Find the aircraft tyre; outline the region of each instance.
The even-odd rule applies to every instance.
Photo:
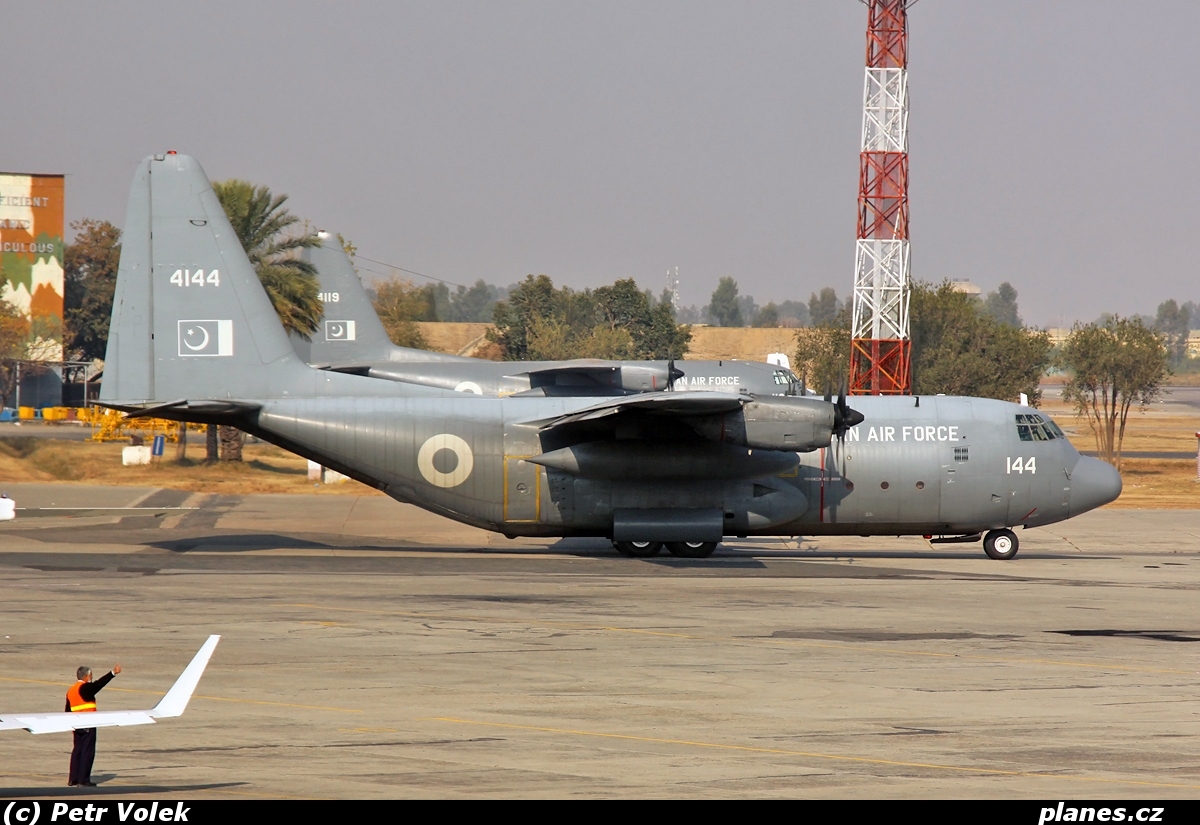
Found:
[[[717,542],[667,542],[666,547],[671,555],[682,558],[706,558],[712,555],[717,546]]]
[[[988,557],[997,560],[1010,560],[1017,554],[1019,547],[1019,541],[1014,532],[1008,529],[990,530],[985,536],[983,542],[984,550]]]
[[[662,542],[647,541],[637,542],[621,541],[623,542],[614,542],[614,546],[620,554],[631,557],[640,558],[648,558],[656,555],[662,550]]]

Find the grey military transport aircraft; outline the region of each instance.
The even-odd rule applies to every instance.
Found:
[[[367,295],[350,260],[335,239],[324,233],[322,247],[303,249],[302,254],[317,270],[326,316],[311,342],[292,335],[293,345],[301,358],[311,365],[335,371],[492,396],[603,396],[662,390],[751,392],[756,395],[803,395],[802,385],[790,369],[766,363],[738,360],[704,361],[613,361],[593,359],[531,362],[497,362],[395,346],[390,340]]]
[[[129,202],[101,396],[102,404],[131,414],[205,423],[229,424],[430,511],[509,536],[596,536],[610,538],[622,554],[648,557],[665,548],[681,557],[707,557],[725,535],[924,535],[938,541],[980,541],[991,558],[1012,559],[1019,547],[1012,526],[1035,527],[1063,520],[1115,500],[1121,489],[1121,477],[1109,464],[1078,454],[1049,417],[1017,404],[990,399],[936,396],[855,397],[856,408],[808,396],[670,390],[604,397],[537,395],[490,396],[312,368],[296,354],[197,161],[171,153],[145,158],[136,170]]]

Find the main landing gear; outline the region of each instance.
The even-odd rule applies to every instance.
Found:
[[[1010,560],[1017,554],[1019,547],[1019,541],[1014,532],[1006,528],[1005,529],[991,530],[984,537],[983,542],[984,550],[988,557],[997,560]]]
[[[682,558],[706,558],[712,555],[717,546],[718,542],[666,542],[665,547],[671,555]],[[664,546],[663,542],[644,541],[640,542],[621,541],[613,543],[616,550],[624,556],[639,558],[648,558],[657,555]]]
[[[663,546],[663,542],[643,541],[621,541],[619,542],[613,542],[615,548],[620,554],[628,557],[641,558],[653,557],[659,553]]]

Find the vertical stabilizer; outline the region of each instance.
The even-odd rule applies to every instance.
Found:
[[[126,217],[126,231],[117,280],[100,402],[119,406],[139,406],[190,401],[295,397],[397,394],[382,382],[312,370],[299,358],[199,163],[191,157],[171,153],[143,159],[135,174]]]
[[[299,361],[199,162],[187,155],[169,154],[144,158],[136,172],[127,211],[126,232],[118,275],[101,400],[140,402],[181,398],[265,397],[275,394],[267,388],[285,384],[305,366]]]
[[[397,346],[389,338],[349,258],[335,237],[323,232],[324,239],[321,247],[303,249],[300,256],[316,267],[325,314],[320,327],[313,335],[308,348],[293,335],[293,344],[298,354],[308,363],[319,366],[353,366],[384,362],[466,360],[457,356]]]

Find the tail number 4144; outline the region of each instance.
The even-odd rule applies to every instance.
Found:
[[[1034,456],[1027,459],[1019,456],[1014,458],[1010,457],[1006,458],[1006,471],[1009,475],[1014,473],[1021,474],[1027,472],[1032,474],[1036,473],[1036,461]]]
[[[215,269],[206,272],[200,269],[194,271],[186,269],[176,269],[170,279],[170,283],[179,287],[202,286],[208,285],[219,286],[220,282],[219,270]]]

